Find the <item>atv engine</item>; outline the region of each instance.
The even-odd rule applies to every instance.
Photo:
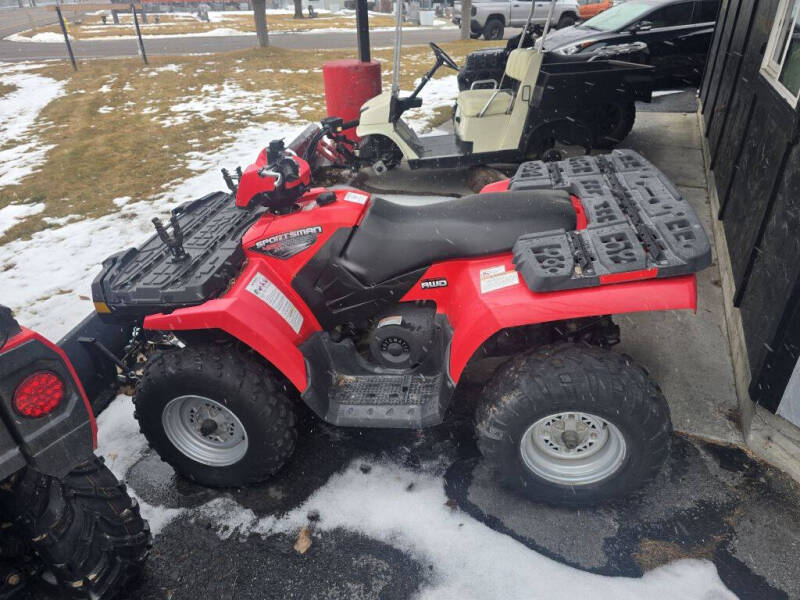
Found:
[[[414,367],[422,361],[429,351],[434,331],[435,307],[411,304],[400,304],[389,308],[376,319],[369,333],[369,344],[372,360],[383,367],[395,369],[405,369]]]

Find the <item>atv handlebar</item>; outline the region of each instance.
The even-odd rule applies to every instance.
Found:
[[[284,176],[281,172],[269,169],[265,167],[259,171],[259,176],[262,178],[270,177],[274,179],[274,187],[276,190],[282,187],[283,183]]]

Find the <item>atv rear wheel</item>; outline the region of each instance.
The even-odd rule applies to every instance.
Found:
[[[485,388],[483,403],[476,414],[479,449],[502,483],[536,500],[567,506],[587,506],[622,497],[653,479],[666,459],[671,429],[669,410],[662,393],[642,368],[632,363],[629,358],[605,349],[569,343],[560,343],[515,357],[500,367]]]
[[[212,487],[230,487],[254,484],[265,480],[278,471],[293,453],[297,436],[293,404],[280,390],[280,386],[264,364],[253,355],[226,345],[193,346],[157,353],[148,361],[135,393],[136,416],[144,434],[157,453],[180,474],[190,480]]]
[[[13,518],[18,532],[22,534],[61,590],[63,597],[86,597],[107,599],[115,596],[137,578],[149,551],[151,539],[148,525],[141,517],[138,505],[127,493],[125,486],[116,479],[100,458],[95,457],[59,480],[28,469],[18,474],[4,485],[0,494],[0,503],[4,516]]]

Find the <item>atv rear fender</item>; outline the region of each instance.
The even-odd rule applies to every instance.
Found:
[[[423,289],[418,283],[404,296],[403,301],[427,300],[436,302],[438,312],[446,315],[454,331],[450,351],[450,377],[457,382],[465,366],[476,350],[491,336],[501,330],[514,327],[576,318],[658,310],[697,309],[697,288],[695,275],[622,282],[579,289],[538,293],[529,290],[511,262],[511,254],[480,260],[454,260],[433,265],[422,277],[420,281],[447,281],[447,286]],[[485,271],[503,273],[491,282],[481,283],[481,276]]]

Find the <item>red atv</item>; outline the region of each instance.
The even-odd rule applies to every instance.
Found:
[[[157,222],[158,234],[144,245],[110,257],[93,285],[95,305],[109,320],[134,320],[162,349],[149,358],[135,393],[136,415],[151,445],[183,476],[209,486],[236,486],[262,482],[280,469],[293,452],[296,436],[294,410],[297,394],[322,419],[337,426],[415,428],[437,425],[443,420],[462,373],[471,358],[493,354],[512,355],[485,386],[475,429],[482,453],[504,482],[538,499],[575,506],[623,496],[653,478],[666,458],[671,427],[668,406],[656,383],[628,357],[607,349],[620,339],[609,314],[696,308],[696,272],[710,264],[710,244],[690,205],[655,167],[633,151],[522,164],[514,177],[477,195],[436,203],[408,204],[376,197],[359,190],[312,188],[307,162],[275,141],[236,180],[227,174],[233,194],[216,193],[179,207],[172,216],[172,234]]]
[[[96,445],[96,428],[93,412],[82,384],[65,351],[37,334],[18,325],[7,308],[0,306],[0,600],[10,598],[25,588],[27,582],[41,575],[43,580],[60,588],[59,597],[110,598],[125,588],[139,573],[150,548],[150,533],[146,522],[141,518],[137,504],[93,451]],[[104,328],[90,318],[78,327],[74,339],[68,337],[66,345],[78,344],[77,338]],[[92,359],[77,350],[88,366]],[[95,389],[96,383],[92,379],[89,389]]]

